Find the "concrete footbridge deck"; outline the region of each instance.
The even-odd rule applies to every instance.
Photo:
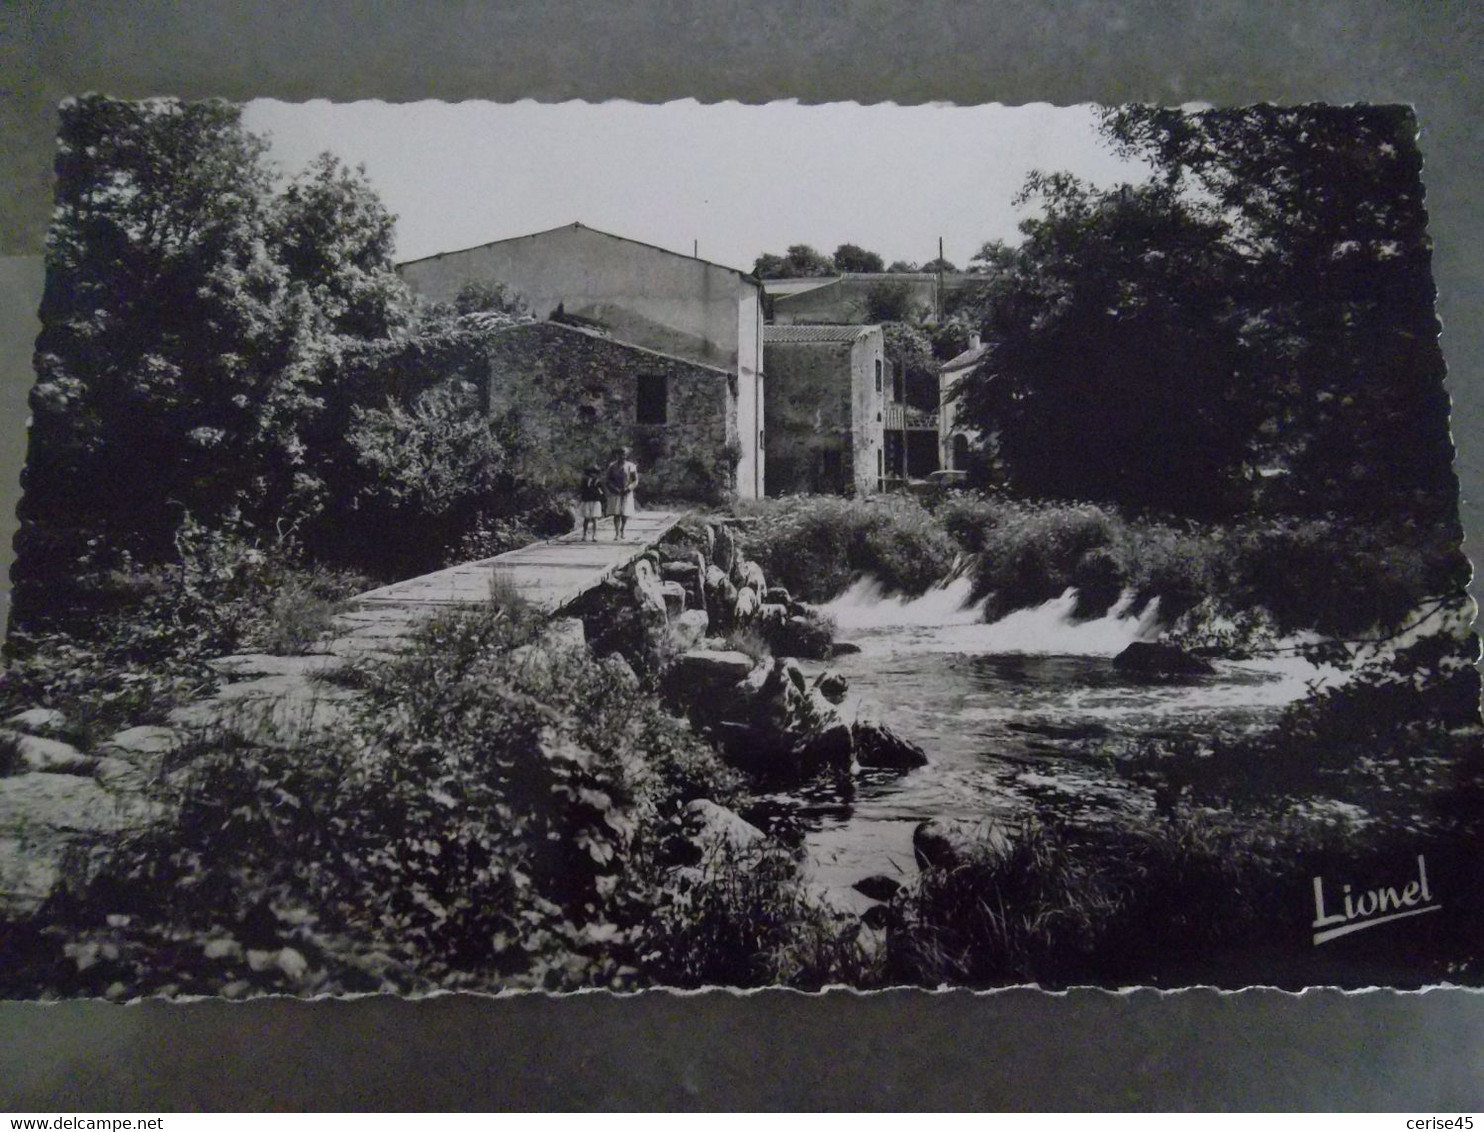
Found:
[[[582,541],[580,530],[491,558],[459,565],[369,591],[351,599],[352,613],[398,610],[408,613],[478,605],[488,601],[495,578],[509,585],[533,607],[554,614],[630,563],[665,536],[681,518],[681,512],[640,512],[628,519],[624,540],[614,540],[611,520],[601,520],[597,541]]]

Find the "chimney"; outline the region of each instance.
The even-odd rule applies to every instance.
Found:
[[[980,348],[981,344],[981,337],[979,332],[969,332],[969,350],[976,350]]]

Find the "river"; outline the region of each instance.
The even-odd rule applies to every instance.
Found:
[[[849,719],[862,710],[875,714],[926,750],[930,764],[909,772],[863,771],[848,781],[820,783],[767,797],[755,817],[774,827],[801,831],[808,858],[806,877],[826,890],[833,903],[860,911],[872,903],[850,887],[865,876],[883,874],[907,883],[916,875],[911,834],[920,822],[935,817],[1015,821],[1036,814],[1089,822],[1153,812],[1152,795],[1116,774],[1110,753],[1142,738],[1240,732],[1264,725],[1307,691],[1308,681],[1335,677],[1294,655],[1246,662],[1215,662],[1216,674],[1173,681],[1142,679],[1115,670],[1110,659],[1133,641],[1154,639],[1162,629],[1157,602],[1137,610],[1127,598],[1097,620],[1074,622],[1075,592],[992,623],[983,622],[982,609],[968,602],[968,581],[961,578],[912,601],[887,596],[866,579],[826,607],[838,623],[837,639],[857,645],[862,651],[810,667],[835,669],[851,682],[843,709]]]

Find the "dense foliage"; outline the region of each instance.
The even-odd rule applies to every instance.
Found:
[[[117,576],[174,562],[182,523],[251,532],[261,540],[292,534],[312,556],[380,576],[438,564],[477,523],[549,510],[538,462],[515,450],[509,428],[481,418],[482,340],[522,316],[508,295],[463,294],[453,308],[418,312],[392,266],[393,219],[360,174],[326,153],[283,187],[265,156],[265,143],[242,128],[240,108],[227,103],[123,102],[91,96],[63,105],[57,163],[57,212],[50,231],[29,449],[14,572],[13,622],[19,629],[88,632],[96,612],[118,602]],[[418,552],[402,555],[390,529]]]
[[[1022,225],[1026,239],[1017,250],[985,247],[1000,271],[971,294],[992,354],[964,388],[963,411],[994,442],[1008,483],[1022,493],[1158,508],[1201,519],[1222,519],[1256,506],[1267,511],[1454,524],[1454,493],[1414,121],[1401,109],[1312,106],[1198,113],[1126,108],[1104,114],[1104,132],[1120,150],[1149,159],[1157,174],[1148,184],[1099,190],[1063,174],[1034,174],[1022,195],[1043,207]]]

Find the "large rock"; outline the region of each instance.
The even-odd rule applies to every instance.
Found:
[[[719,630],[724,630],[730,627],[733,614],[737,599],[737,591],[725,573],[719,567],[713,566],[706,571],[705,588],[706,608],[712,613],[717,622],[715,627]]]
[[[849,685],[846,678],[835,672],[827,670],[817,675],[813,686],[830,702],[837,705],[843,702],[848,692]]]
[[[100,746],[99,753],[124,759],[136,763],[153,761],[175,752],[185,741],[185,736],[173,728],[155,725],[142,725],[118,731]],[[279,694],[291,687],[299,686],[299,682],[291,682],[287,678],[275,677],[232,686],[217,695],[224,699],[248,698],[263,684],[271,681],[274,694]]]
[[[67,723],[65,714],[55,708],[35,707],[15,714],[6,721],[10,725],[31,734],[44,736],[60,734],[66,731]]]
[[[584,625],[581,619],[573,617],[555,618],[547,623],[541,634],[541,644],[556,653],[585,651],[587,644]]]
[[[89,847],[105,844],[124,830],[140,826],[160,816],[161,807],[135,795],[113,793],[91,778],[56,774],[29,774],[0,778],[0,879],[0,909],[23,915],[35,910],[59,878],[61,861],[70,845]]]
[[[715,539],[711,557],[712,565],[726,574],[730,574],[737,559],[737,542],[731,530],[727,525],[718,525],[715,529]]]
[[[677,686],[699,697],[719,689],[729,689],[746,679],[754,669],[755,661],[743,652],[724,650],[694,649],[679,656],[671,666],[670,675]]]
[[[738,590],[735,602],[733,606],[732,622],[733,626],[745,626],[754,620],[760,608],[760,603],[756,592],[753,588],[744,586]]]
[[[899,735],[884,723],[868,719],[857,719],[852,726],[856,762],[863,767],[894,769],[910,769],[926,765],[929,761],[922,748],[915,743]]]
[[[688,586],[694,583],[697,574],[703,570],[692,559],[669,559],[661,565],[661,577],[668,581],[677,581]]]
[[[684,585],[676,581],[665,581],[660,583],[660,587],[667,612],[667,619],[673,619],[679,616],[685,611],[687,600],[687,592]]]
[[[677,617],[671,619],[669,627],[670,639],[673,649],[682,653],[699,647],[709,627],[709,617],[704,610],[686,610]]]
[[[12,745],[26,770],[35,773],[70,774],[88,775],[92,773],[93,760],[68,743],[5,729],[0,729],[0,742]]]
[[[647,559],[642,558],[634,563],[633,572],[634,577],[633,594],[642,620],[648,625],[664,625],[669,620],[664,591],[654,564]]]
[[[629,691],[637,691],[641,685],[641,681],[633,668],[623,656],[616,653],[612,653],[601,658],[599,664],[616,682]]]
[[[751,587],[759,596],[760,601],[767,588],[764,573],[761,566],[756,562],[749,559],[741,563],[738,569],[737,580],[739,587]]]
[[[698,799],[688,803],[684,808],[689,820],[696,827],[688,839],[702,852],[703,857],[715,855],[742,856],[761,848],[767,841],[766,834],[734,812],[710,800]]]
[[[763,594],[763,600],[765,604],[777,604],[787,607],[793,606],[793,600],[789,590],[783,586],[768,586]]]
[[[854,769],[852,730],[828,700],[809,687],[796,661],[776,657],[772,663],[760,665],[716,704],[715,714],[727,760],[762,779],[799,781],[825,770],[841,772]]]
[[[1143,675],[1167,676],[1174,675],[1195,675],[1210,674],[1216,671],[1209,663],[1172,644],[1135,642],[1114,658],[1113,665],[1120,671]]]
[[[831,623],[816,616],[795,616],[787,616],[780,621],[768,622],[768,641],[775,654],[814,659],[828,659],[832,656]]]
[[[920,868],[956,869],[971,863],[992,864],[1006,860],[1014,849],[1014,839],[1000,824],[990,819],[979,821],[963,819],[932,819],[920,824],[913,832],[914,855]]]

